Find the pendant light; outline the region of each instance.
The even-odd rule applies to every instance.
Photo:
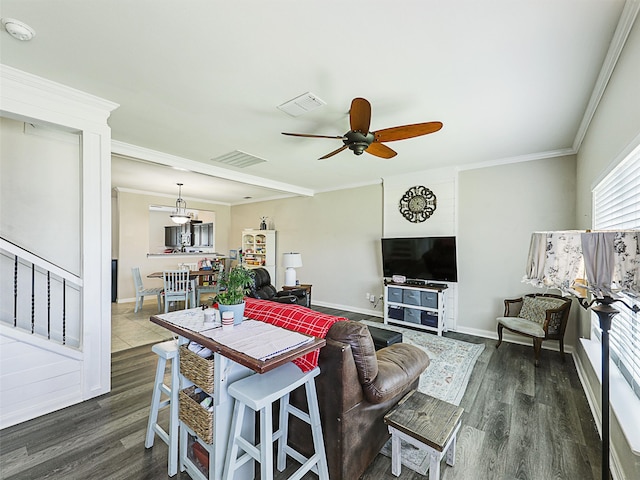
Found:
[[[179,187],[179,193],[178,197],[176,201],[176,207],[174,212],[170,216],[173,222],[177,224],[184,224],[190,221],[190,217],[186,210],[186,203],[181,197],[181,191],[182,183],[176,183]]]

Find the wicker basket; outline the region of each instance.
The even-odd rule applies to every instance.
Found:
[[[184,344],[180,348],[180,373],[207,393],[213,394],[214,390],[214,362],[213,358],[209,359],[202,358],[195,353],[191,351]]]
[[[196,399],[197,395],[194,393],[196,386],[191,386],[179,392],[179,419],[186,424],[197,434],[200,439],[208,444],[212,444],[213,440],[213,413],[202,407]]]

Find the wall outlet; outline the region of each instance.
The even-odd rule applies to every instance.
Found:
[[[365,295],[365,297],[368,301],[370,299],[371,295],[368,291]]]

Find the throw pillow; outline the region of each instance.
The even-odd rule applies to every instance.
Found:
[[[564,302],[563,300],[554,298],[544,297],[531,297],[525,296],[523,300],[523,304],[518,317],[526,319],[542,325],[546,318],[546,310],[553,309],[560,307]]]

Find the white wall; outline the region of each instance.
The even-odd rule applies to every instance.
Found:
[[[6,239],[16,244],[76,275],[80,276],[80,143],[78,135],[55,130],[51,127],[36,127],[8,118],[0,118],[0,188],[2,195],[0,206],[0,234]],[[54,214],[42,215],[42,204],[46,204]]]

